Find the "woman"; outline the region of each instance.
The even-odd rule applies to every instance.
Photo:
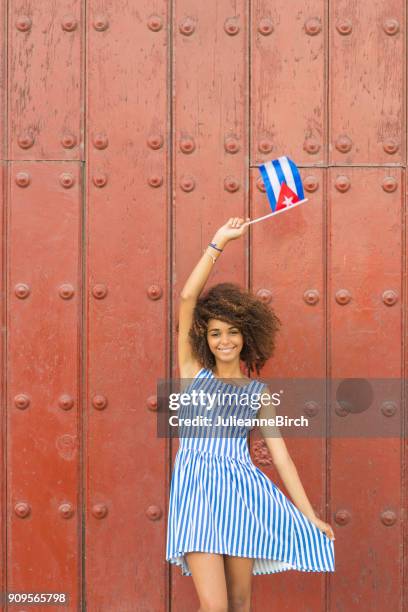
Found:
[[[237,427],[234,435],[180,436],[180,446],[176,456],[171,484],[167,538],[166,560],[181,566],[182,574],[192,576],[200,603],[200,611],[250,610],[252,575],[278,572],[293,569],[301,571],[334,571],[333,532],[331,526],[316,516],[303,488],[295,466],[280,435],[267,436],[261,428],[274,464],[294,502],[290,501],[266,475],[253,464],[247,446],[247,429]],[[250,372],[259,370],[273,353],[275,338],[280,322],[272,310],[251,294],[230,283],[219,284],[200,297],[212,267],[229,241],[242,236],[248,227],[242,218],[232,218],[218,230],[185,284],[180,297],[178,354],[181,379],[192,379],[188,390],[199,389],[219,397],[220,392],[232,392],[236,404],[218,406],[218,415],[255,416],[253,408],[240,400],[256,395],[263,398],[258,406],[258,418],[270,418],[276,415],[270,401],[265,401],[265,393],[270,393],[268,387],[257,380],[243,377],[240,367],[241,360]],[[199,409],[196,405],[190,414],[198,415],[211,412],[217,417],[217,410],[209,411],[209,400],[205,399]]]

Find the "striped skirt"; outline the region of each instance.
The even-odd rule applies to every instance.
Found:
[[[240,459],[195,449],[180,448],[177,453],[172,474],[167,528],[166,561],[181,566],[182,575],[191,576],[185,552],[196,551],[254,558],[253,575],[267,574],[290,570],[324,572],[334,572],[334,550],[333,541],[311,522],[250,459]]]

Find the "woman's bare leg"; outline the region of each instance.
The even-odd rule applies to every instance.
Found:
[[[251,602],[252,573],[254,558],[238,557],[225,555],[224,558],[225,571],[227,586],[229,608],[229,612],[250,612]]]
[[[199,600],[200,604],[199,612],[228,612],[228,600],[223,555],[221,554],[198,552],[189,552],[185,553]]]

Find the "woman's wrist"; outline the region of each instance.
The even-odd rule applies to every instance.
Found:
[[[211,257],[213,264],[214,264],[223,251],[224,247],[228,240],[216,233],[213,238],[211,242],[209,242],[207,246],[204,250],[204,253],[206,253]]]
[[[210,242],[220,249],[223,249],[226,244],[227,244],[228,240],[225,236],[221,236],[217,233],[216,233],[213,238]]]

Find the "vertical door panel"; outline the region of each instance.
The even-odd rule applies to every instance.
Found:
[[[325,197],[324,172],[316,168],[301,170],[303,184],[314,191],[305,191],[305,197],[309,200],[299,207],[253,225],[251,231],[251,269],[253,290],[258,293],[277,310],[282,321],[282,329],[278,337],[278,344],[275,357],[264,369],[273,375],[276,371],[279,375],[318,378],[325,374],[325,351],[324,318],[325,290],[324,279],[325,271],[323,258],[325,222],[324,195]],[[256,167],[251,172],[251,218],[256,218],[271,212],[266,194],[262,189],[259,171]]]
[[[337,533],[338,571],[341,580],[332,582],[331,598],[341,609],[356,610],[362,606],[372,610],[400,609],[401,595],[401,543],[402,539],[401,512],[401,439],[385,433],[394,422],[397,432],[401,411],[400,397],[382,397],[382,379],[394,380],[393,389],[398,391],[401,374],[401,209],[404,190],[402,170],[389,168],[355,169],[348,168],[341,171],[331,170],[329,179],[330,231],[329,265],[330,275],[329,293],[331,368],[331,429],[333,433],[330,466],[333,518]],[[372,386],[373,398],[364,411],[361,398],[350,404],[358,410],[344,413],[344,404],[336,402],[338,383],[347,378],[362,378]],[[395,413],[387,413],[386,404],[391,398],[395,403]],[[360,424],[365,417],[368,424],[375,423],[367,432]],[[341,434],[344,419],[352,437]]]
[[[81,170],[78,163],[52,163],[16,162],[10,164],[8,204],[8,241],[7,432],[7,487],[8,591],[35,592],[66,592],[69,596],[71,611],[79,606],[79,582],[81,548],[78,536],[81,524],[81,504],[79,480],[81,432],[80,427],[80,372],[81,302],[82,294],[80,256],[81,218]]]
[[[12,159],[83,159],[83,140],[81,65],[83,25],[82,0],[72,0],[62,3],[46,0],[37,1],[11,0],[9,6],[8,38],[10,47],[9,68],[11,86],[8,90],[9,106],[8,126],[10,137],[10,151]]]
[[[255,0],[251,14],[251,160],[252,164],[287,155],[300,164],[323,163],[326,159],[325,106],[325,48],[326,26],[325,1],[321,0],[292,1],[289,8],[284,0],[269,2],[265,0]]]
[[[401,170],[394,168],[367,169],[343,168],[330,170],[330,249],[329,253],[331,282],[329,298],[332,340],[331,344],[332,374],[341,377],[361,375],[374,378],[399,377],[401,370],[401,350],[399,338],[401,321],[401,214],[402,180]],[[388,301],[395,294],[395,300]]]
[[[232,216],[246,216],[248,187],[247,80],[247,11],[245,2],[209,3],[192,5],[184,0],[178,0],[174,6],[173,74],[174,150],[173,256],[174,302],[173,331],[177,322],[178,296],[193,267],[197,263],[216,230]],[[207,284],[207,288],[219,282],[230,281],[246,286],[246,240],[237,240],[228,244],[214,266]],[[188,612],[198,606],[192,581],[181,576],[180,566],[172,566],[172,589],[171,604],[176,612]],[[174,332],[173,373],[180,376],[176,366],[177,350],[177,337]],[[178,440],[174,438],[171,466],[178,446]]]
[[[288,387],[297,379],[306,381],[316,379],[315,388],[324,392],[325,386],[326,348],[325,335],[325,270],[323,254],[325,247],[324,239],[325,219],[325,172],[315,168],[302,170],[302,181],[309,190],[304,192],[309,201],[293,210],[253,225],[251,240],[251,269],[252,289],[274,309],[283,324],[278,335],[275,354],[262,371],[262,378],[273,383],[273,379],[285,379]],[[300,609],[324,610],[325,592],[324,575],[289,571],[273,576],[269,575],[257,577],[254,582],[255,609],[280,608],[289,610]],[[307,494],[316,512],[325,521],[325,507],[326,441],[323,437],[308,439],[306,434],[286,437],[282,431],[288,449],[294,461]],[[261,433],[255,430],[251,435],[251,453],[255,464],[290,498],[274,467]],[[258,169],[253,169],[251,176],[251,203],[252,217],[256,218],[268,213],[268,202],[266,194],[258,188],[262,186]],[[319,402],[318,409],[323,432],[325,428],[325,406]],[[283,401],[279,414],[285,414],[285,401]],[[318,399],[301,396],[304,402]],[[278,390],[269,386],[272,393]]]
[[[167,52],[167,3],[159,2],[153,9],[149,2],[92,2],[87,3],[87,143],[87,305],[88,329],[87,366],[87,398],[86,483],[87,487],[86,542],[86,585],[88,610],[160,610],[165,608],[166,568],[163,558],[164,545],[167,465],[165,461],[166,440],[156,438],[156,380],[166,375],[167,353],[167,274],[166,270],[167,208]]]
[[[333,163],[343,164],[396,163],[405,162],[405,73],[406,69],[405,52],[405,2],[401,0],[373,0],[367,4],[351,0],[330,1],[330,66],[329,79],[330,101],[330,158]]]

